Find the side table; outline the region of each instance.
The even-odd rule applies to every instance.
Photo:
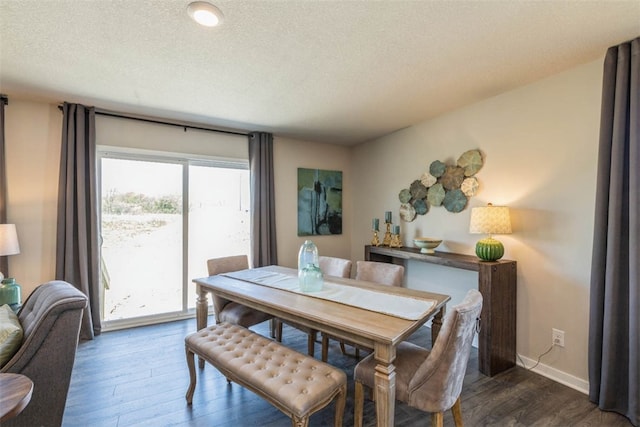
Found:
[[[21,374],[5,373],[0,373],[0,423],[8,420],[20,414],[30,401],[33,389],[33,382],[27,377]]]

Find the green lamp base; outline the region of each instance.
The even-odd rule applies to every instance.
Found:
[[[482,260],[487,261],[495,261],[500,259],[504,254],[504,247],[502,243],[490,237],[481,240],[477,242],[475,251],[477,256]]]
[[[21,286],[16,282],[14,278],[4,278],[0,283],[0,305],[8,304],[13,311],[16,312],[20,309],[21,305]]]

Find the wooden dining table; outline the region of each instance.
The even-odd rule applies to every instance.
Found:
[[[372,291],[379,294],[381,298],[406,297],[416,300],[424,300],[424,304],[429,308],[415,319],[408,319],[316,297],[312,293],[308,294],[275,288],[223,275],[218,275],[194,279],[198,296],[196,303],[197,330],[207,327],[209,310],[208,293],[230,300],[267,313],[283,320],[287,320],[373,350],[374,356],[377,362],[374,393],[378,426],[393,426],[395,405],[395,370],[394,363],[397,345],[411,336],[414,332],[432,318],[432,337],[434,341],[441,326],[446,304],[451,298],[447,295],[439,294],[398,287],[387,286],[364,281],[325,276],[325,282],[330,282],[332,286],[355,287]],[[273,272],[297,277],[297,270],[279,266],[262,267],[262,269]]]

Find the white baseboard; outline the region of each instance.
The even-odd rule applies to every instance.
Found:
[[[541,375],[559,383],[567,386],[587,395],[589,394],[589,382],[582,379],[542,363],[540,363],[534,368],[531,371]],[[518,354],[517,365],[527,369],[530,367],[535,365],[536,361],[520,355]]]
[[[158,315],[153,315],[107,321],[102,320],[102,332],[107,332],[136,327],[145,326],[191,318],[195,318],[195,310],[191,310],[185,313],[181,312],[165,313]]]

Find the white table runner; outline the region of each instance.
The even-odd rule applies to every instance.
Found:
[[[301,294],[344,304],[409,320],[417,320],[421,318],[432,309],[437,301],[390,294],[353,286],[349,286],[331,282],[330,278],[325,277],[323,289],[316,292],[302,292],[299,286],[298,277],[268,270],[268,266],[241,271],[222,274],[231,278]]]

